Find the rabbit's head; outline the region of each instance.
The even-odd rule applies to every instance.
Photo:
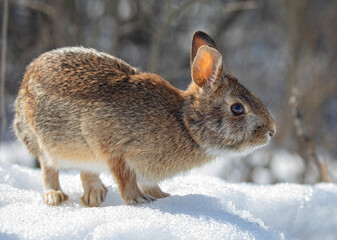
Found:
[[[267,144],[276,131],[274,122],[265,106],[259,98],[240,84],[236,78],[225,72],[223,68],[222,55],[218,50],[213,40],[206,34],[199,31],[194,34],[192,43],[191,60],[191,68],[192,82],[186,92],[190,94],[192,107],[188,111],[185,121],[193,138],[208,153],[215,156],[225,153],[246,154],[257,148],[261,147]]]

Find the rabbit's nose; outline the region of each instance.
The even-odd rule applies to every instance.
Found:
[[[271,129],[270,129],[268,133],[270,137],[273,137],[275,135],[276,131],[276,128],[274,123]]]

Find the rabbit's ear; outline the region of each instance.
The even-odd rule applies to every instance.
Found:
[[[206,91],[210,90],[212,91],[216,90],[219,85],[220,87],[222,76],[221,78],[222,70],[222,56],[220,52],[214,48],[204,45],[199,48],[197,53],[192,64],[191,71],[192,78],[195,83],[201,88],[205,89]]]
[[[198,31],[194,33],[192,41],[192,46],[191,53],[190,62],[191,66],[197,53],[199,48],[203,45],[206,45],[214,48],[217,49],[215,43],[211,37],[207,34],[201,31]]]

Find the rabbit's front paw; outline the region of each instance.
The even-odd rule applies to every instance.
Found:
[[[81,201],[84,206],[91,207],[96,207],[100,205],[104,200],[106,196],[107,192],[107,188],[102,184],[99,186],[93,186],[85,190],[84,194],[81,199]]]
[[[149,203],[156,200],[156,198],[154,198],[149,195],[143,193],[139,193],[139,195],[135,196],[134,197],[130,199],[126,199],[125,201],[127,205],[135,205],[145,203]]]
[[[45,203],[49,205],[59,205],[67,200],[68,200],[68,195],[67,195],[60,190],[51,190],[47,192],[46,192],[43,197]]]
[[[154,184],[156,185],[141,185],[141,189],[144,193],[149,195],[157,199],[165,198],[170,196],[170,194],[168,193],[163,192],[158,185],[159,184]]]

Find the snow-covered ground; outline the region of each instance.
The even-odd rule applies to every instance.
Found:
[[[86,208],[81,205],[80,200],[82,191],[79,173],[74,171],[61,172],[60,179],[63,190],[68,194],[70,199],[63,205],[56,207],[46,206],[42,201],[41,171],[26,166],[18,165],[4,161],[3,157],[11,154],[3,154],[0,163],[0,240],[15,239],[142,239],[272,239],[337,239],[337,185],[333,184],[300,185],[294,184],[258,185],[240,183],[228,183],[218,178],[194,173],[176,177],[161,183],[162,189],[172,194],[171,197],[150,203],[137,206],[126,206],[122,201],[112,176],[105,174],[100,175],[109,191],[106,199],[102,206],[97,208]],[[13,162],[13,159],[4,159]],[[26,165],[30,165],[28,159]]]

